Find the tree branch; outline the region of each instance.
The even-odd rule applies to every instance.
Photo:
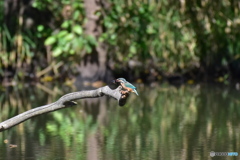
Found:
[[[63,108],[70,107],[77,104],[74,100],[82,99],[87,98],[95,98],[105,96],[103,95],[109,96],[117,100],[118,100],[119,107],[125,105],[127,99],[129,95],[127,94],[122,94],[121,90],[121,86],[113,90],[108,86],[104,86],[95,90],[82,91],[70,93],[63,96],[60,99],[53,103],[35,108],[22,113],[5,121],[0,123],[0,132],[1,132],[10,128],[33,117],[46,113],[55,111]]]

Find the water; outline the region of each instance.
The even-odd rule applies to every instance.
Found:
[[[60,110],[33,118],[4,132],[0,132],[0,160],[26,159],[43,160],[49,159],[64,160],[78,160],[82,159],[93,160],[132,160],[139,159],[143,160],[170,159],[194,160],[207,159],[213,159],[209,156],[209,151],[222,152],[236,152],[240,153],[240,108],[239,91],[231,87],[211,85],[182,86],[178,88],[166,85],[162,85],[155,87],[147,87],[139,86],[139,97],[132,94],[124,107],[118,107],[116,101],[105,97],[97,99],[82,100],[78,101],[78,105],[67,109]],[[0,97],[1,109],[0,122],[13,116],[35,107],[53,102],[62,95],[69,92],[76,91],[70,88],[58,87],[28,87],[23,87],[10,90],[3,90]],[[239,157],[214,157],[214,159],[239,159]],[[13,148],[9,147],[11,144],[18,145]]]

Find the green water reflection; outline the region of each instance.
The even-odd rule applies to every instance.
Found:
[[[210,85],[183,86],[179,88],[164,85],[156,87],[143,87],[139,86],[140,97],[131,95],[126,106],[122,107],[118,107],[116,101],[105,97],[98,99],[80,100],[78,106],[49,113],[29,120],[7,131],[0,133],[0,160],[7,159],[35,159],[39,160],[54,159],[65,159],[69,160],[73,159],[104,160],[132,160],[139,159],[143,160],[170,159],[180,159],[184,160],[201,159],[211,159],[209,155],[209,151],[222,152],[236,152],[240,153],[240,108],[239,91],[230,87],[222,87]],[[34,107],[53,102],[59,97],[65,93],[71,92],[71,89],[66,89],[63,93],[62,88],[55,87],[50,89],[55,92],[48,93],[44,90],[32,87],[22,87],[24,88],[3,91],[0,97],[1,109],[0,119],[1,121]],[[213,159],[237,159],[240,157],[215,157]],[[16,144],[17,148],[10,148],[8,144]],[[3,142],[8,139],[8,143]]]

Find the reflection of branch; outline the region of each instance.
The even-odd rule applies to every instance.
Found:
[[[48,94],[50,95],[54,95],[54,93],[57,93],[47,87],[39,83],[38,84],[37,82],[36,87],[44,91]]]
[[[87,98],[95,98],[100,97],[106,95],[118,100],[119,107],[125,105],[126,101],[128,97],[128,94],[123,96],[122,95],[120,91],[121,91],[121,87],[117,87],[119,88],[113,90],[108,87],[110,86],[107,86],[96,89],[97,90],[82,91],[70,93],[63,96],[60,99],[53,103],[35,108],[28,111],[22,113],[16,116],[5,121],[0,123],[0,132],[8,129],[22,122],[26,121],[26,120],[39,115],[57,110],[68,107],[70,107],[77,104],[74,100],[82,99]]]
[[[58,73],[57,69],[63,65],[63,62],[60,62],[56,64],[53,62],[54,63],[50,63],[52,64],[50,65],[44,69],[40,71],[37,73],[37,77],[42,77],[40,76],[44,75],[52,70],[53,70],[56,75],[58,75]]]

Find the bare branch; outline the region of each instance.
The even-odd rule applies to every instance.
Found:
[[[77,104],[74,100],[82,99],[87,98],[95,98],[100,97],[106,95],[118,100],[119,107],[125,105],[127,99],[129,95],[130,94],[121,94],[121,89],[120,85],[117,89],[112,90],[109,86],[105,86],[94,90],[82,91],[70,93],[63,96],[60,99],[53,103],[35,108],[22,113],[5,121],[0,123],[0,132],[1,132],[10,128],[31,118],[39,115],[57,110],[68,107],[70,107]]]

